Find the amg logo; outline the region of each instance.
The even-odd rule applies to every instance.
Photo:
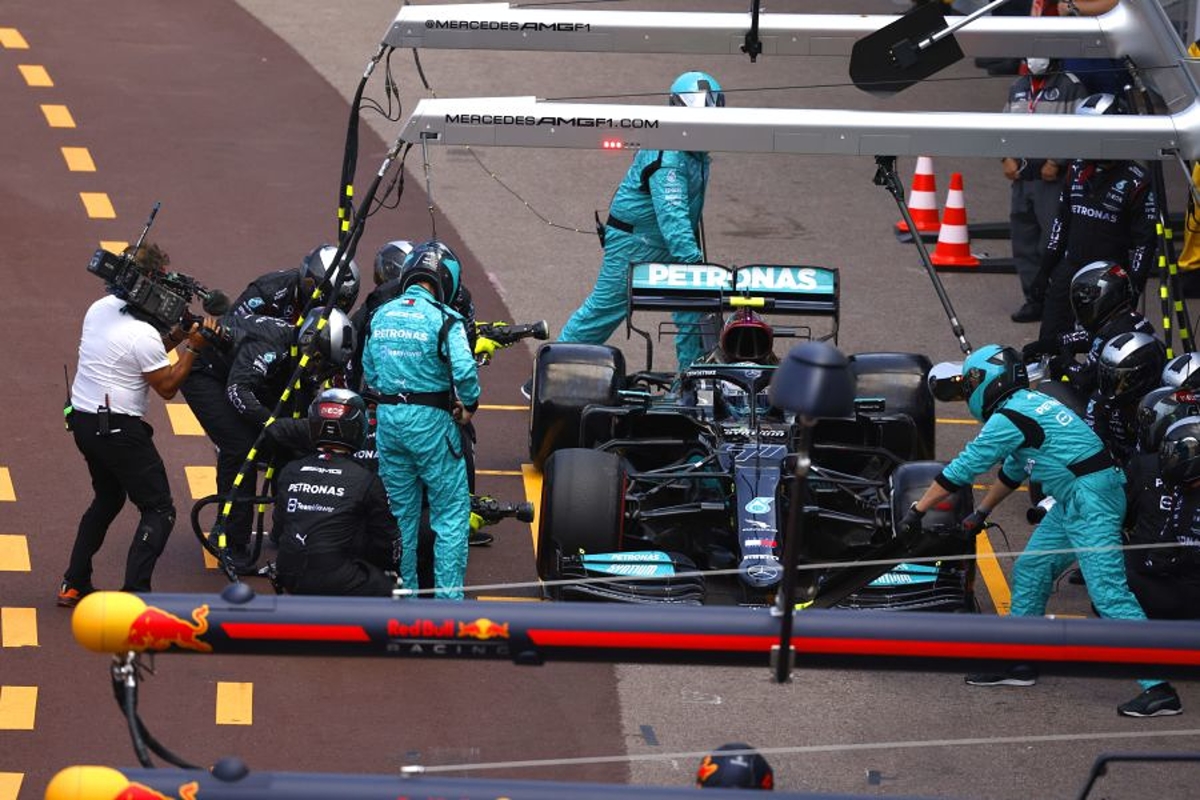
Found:
[[[459,125],[532,126],[595,128],[655,129],[659,127],[658,120],[579,117],[573,118],[524,115],[458,114],[446,114],[445,119],[446,124]]]
[[[549,23],[531,22],[523,23],[508,21],[478,20],[428,20],[425,24],[427,29],[446,30],[498,31],[518,31],[525,32],[532,31],[541,32],[546,31],[570,33],[575,32],[590,32],[590,23]]]

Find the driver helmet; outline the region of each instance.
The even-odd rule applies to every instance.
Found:
[[[963,392],[966,396],[969,411],[978,421],[986,421],[1001,401],[1019,390],[1030,388],[1026,367],[1017,351],[1012,348],[991,343],[976,350],[963,361]]]
[[[1200,397],[1187,390],[1180,390],[1170,386],[1165,386],[1148,391],[1139,403],[1136,416],[1137,442],[1139,451],[1146,453],[1157,453],[1166,429],[1175,422],[1183,418],[1200,414]]]
[[[1150,334],[1142,332],[1129,332],[1120,334],[1105,342],[1100,352],[1097,367],[1098,390],[1100,395],[1110,401],[1135,401],[1152,389],[1159,386],[1165,360],[1165,347],[1161,341]]]
[[[1127,113],[1124,100],[1121,96],[1111,93],[1095,93],[1084,98],[1077,103],[1075,113],[1079,115],[1092,116],[1114,115]]]
[[[443,303],[451,303],[458,290],[461,273],[461,262],[453,251],[445,244],[437,240],[430,240],[416,246],[406,259],[401,270],[401,293],[420,281],[427,281],[435,287],[436,300]]]
[[[719,83],[710,75],[704,72],[696,71],[690,71],[682,74],[673,82],[670,88],[670,96],[669,105],[674,106],[703,107],[725,107],[725,95]]]
[[[326,310],[321,307],[315,307],[310,313],[301,326],[298,334],[298,344],[302,352],[308,354],[311,361],[316,363],[316,372],[318,376],[329,377],[346,368],[353,356],[355,349],[355,332],[353,326],[345,313],[337,308],[331,309],[327,320],[321,320]]]
[[[764,790],[773,790],[774,779],[772,768],[763,756],[747,744],[741,743],[729,743],[719,747],[711,754],[704,757],[699,766],[697,773],[696,785],[700,788],[734,788]]]
[[[413,249],[412,243],[407,240],[393,240],[382,246],[376,254],[374,265],[374,284],[378,286],[399,277],[404,262]]]
[[[1078,269],[1073,277],[1070,286],[1070,301],[1076,319],[1083,328],[1094,335],[1106,324],[1120,313],[1131,310],[1134,304],[1135,294],[1128,272],[1120,265],[1112,261],[1094,261]]]
[[[1172,358],[1165,366],[1162,373],[1162,381],[1164,385],[1180,389],[1195,389],[1200,388],[1200,352],[1191,352]]]
[[[1183,486],[1193,482],[1200,478],[1200,416],[1190,416],[1179,420],[1169,426],[1164,435],[1159,450],[1160,475],[1164,482],[1172,486]]]
[[[301,291],[310,295],[316,287],[325,280],[327,272],[332,265],[338,250],[336,246],[324,244],[312,250],[304,259],[300,268]],[[342,278],[337,293],[335,305],[346,312],[352,307],[357,298],[360,287],[359,269],[354,261],[349,259],[349,275]],[[331,280],[331,285],[337,281],[339,276],[335,274]],[[347,263],[344,258],[342,264]]]
[[[742,362],[765,363],[773,358],[773,330],[761,316],[749,309],[739,309],[727,321],[720,334],[720,346],[727,362]]]
[[[359,394],[343,387],[323,390],[311,403],[308,412],[309,431],[314,446],[328,446],[345,448],[352,452],[361,449],[366,440],[368,422],[365,402]]]

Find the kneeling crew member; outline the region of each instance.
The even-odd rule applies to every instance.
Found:
[[[376,473],[356,462],[352,456],[364,443],[367,430],[366,406],[360,395],[345,389],[329,389],[322,392],[309,407],[308,421],[316,452],[287,464],[278,476],[278,493],[274,508],[274,530],[281,532],[277,565],[280,584],[290,593],[315,595],[390,596],[395,585],[395,572],[399,555],[399,535],[382,482]]]

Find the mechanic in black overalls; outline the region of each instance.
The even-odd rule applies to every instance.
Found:
[[[389,508],[386,491],[378,474],[354,460],[353,453],[364,445],[367,428],[366,405],[361,396],[347,389],[325,389],[310,405],[307,421],[316,452],[288,463],[279,474],[272,529],[281,534],[276,562],[279,585],[290,593],[317,595],[391,596],[395,583],[400,543],[398,529]]]
[[[1158,399],[1151,402],[1151,395],[1141,406],[1138,443],[1146,450],[1132,458],[1126,469],[1129,499],[1125,533],[1128,545],[1158,545],[1162,547],[1130,549],[1125,553],[1128,584],[1149,618],[1166,619],[1200,619],[1200,473],[1200,456],[1187,450],[1200,434],[1200,404],[1196,397],[1185,392],[1181,401],[1173,389],[1155,390]],[[1161,453],[1169,450],[1172,454],[1165,470]]]
[[[1084,419],[1099,437],[1118,466],[1123,466],[1136,451],[1138,405],[1147,392],[1160,386],[1165,357],[1165,345],[1152,334],[1135,332],[1121,334],[1107,341],[1101,351],[1097,368],[1098,386],[1086,408]]]
[[[1045,291],[1044,310],[1038,338],[1052,348],[1061,336],[1073,327],[1069,296],[1071,279],[1079,268],[1094,261],[1110,260],[1127,266],[1136,296],[1142,293],[1156,253],[1158,207],[1148,171],[1136,161],[1108,161],[1076,160],[1069,166],[1059,212],[1052,226],[1044,258],[1032,291]],[[1113,95],[1090,95],[1081,102],[1077,113],[1094,116],[1119,112],[1119,103]]]
[[[315,288],[323,281],[337,251],[336,247],[327,244],[316,247],[307,254],[299,267],[269,272],[253,280],[233,302],[232,309],[236,314],[271,316],[296,324],[301,311],[308,302]],[[350,275],[340,283],[336,306],[346,313],[352,307],[359,293],[360,282],[358,266],[352,259],[349,263]]]

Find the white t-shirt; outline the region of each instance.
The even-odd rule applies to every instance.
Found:
[[[170,366],[161,336],[152,325],[120,311],[127,304],[116,296],[109,295],[94,302],[85,316],[79,348],[78,367],[71,391],[72,406],[77,410],[92,413],[105,404],[106,394],[111,412],[141,417],[146,411],[149,386],[143,374]]]

